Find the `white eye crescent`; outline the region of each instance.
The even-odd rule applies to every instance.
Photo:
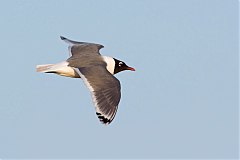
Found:
[[[119,66],[121,66],[123,63],[124,62],[119,62]]]

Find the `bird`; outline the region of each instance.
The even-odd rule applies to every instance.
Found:
[[[100,54],[100,51],[104,46],[100,44],[85,42],[80,42],[71,40],[60,35],[61,40],[62,40],[68,44],[69,55],[70,57],[66,60],[62,62],[55,64],[45,64],[36,66],[36,71],[46,73],[53,73],[62,76],[74,78],[81,78],[89,90],[95,107],[97,117],[103,124],[107,125],[111,123],[115,117],[121,97],[121,86],[120,81],[113,75],[126,70],[135,71],[134,67],[129,67],[125,62],[109,56],[104,56]]]

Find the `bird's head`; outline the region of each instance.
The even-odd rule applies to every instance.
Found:
[[[129,66],[125,64],[126,63],[117,59],[113,58],[115,62],[114,74],[118,73],[122,71],[127,70],[135,71],[135,69],[131,67],[129,67]]]

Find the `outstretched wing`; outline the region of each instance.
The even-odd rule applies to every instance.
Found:
[[[79,42],[68,39],[62,36],[59,37],[64,41],[69,44],[69,48],[68,46],[70,56],[81,54],[83,53],[86,54],[90,52],[92,54],[100,54],[99,51],[100,49],[104,47],[103,45],[99,44],[84,42]]]
[[[96,109],[96,113],[99,119],[102,123],[107,124],[111,123],[115,116],[121,96],[121,91],[120,83],[117,78],[114,77],[106,68],[106,63],[100,55],[99,50],[104,47],[99,44],[90,43],[73,41],[63,37],[60,38],[70,44],[69,49],[71,57],[67,61],[70,67],[73,67],[80,76],[90,91],[92,96],[93,101]]]
[[[89,67],[77,68],[78,73],[82,78],[86,86],[87,86],[91,93],[94,104],[96,109],[96,113],[100,121],[105,124],[109,124],[114,118],[117,111],[118,105],[120,101],[121,95],[120,89],[121,91],[121,89],[119,80],[109,73],[104,66],[92,66],[94,67]]]

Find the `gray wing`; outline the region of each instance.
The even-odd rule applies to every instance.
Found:
[[[70,49],[72,56],[66,61],[69,62],[69,66],[75,68],[76,71],[80,76],[90,91],[92,96],[93,101],[96,109],[96,113],[99,119],[102,123],[107,124],[111,123],[115,116],[121,96],[121,89],[119,80],[112,75],[106,68],[106,62],[104,61],[98,51],[103,47],[101,45],[89,43],[82,42],[78,42],[67,40],[69,42],[74,43]]]
[[[78,73],[82,78],[85,84],[89,89],[91,93],[94,104],[96,109],[96,113],[99,119],[102,123],[107,124],[111,123],[114,118],[117,111],[118,105],[120,101],[121,95],[120,89],[121,91],[121,89],[119,80],[107,71],[105,66],[101,66],[97,65],[99,66],[86,67],[78,68],[76,69]]]
[[[88,53],[95,54],[100,54],[99,51],[100,49],[104,47],[103,45],[99,44],[84,42],[79,42],[68,39],[62,36],[59,37],[64,41],[69,44],[69,52],[70,56],[76,56],[80,54],[90,54]]]

